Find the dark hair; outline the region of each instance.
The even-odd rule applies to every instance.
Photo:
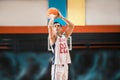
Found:
[[[60,24],[60,28],[61,27],[63,26],[58,22],[54,22],[54,24],[58,24],[56,23]]]

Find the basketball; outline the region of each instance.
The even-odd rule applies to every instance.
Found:
[[[49,8],[47,12],[47,14],[48,16],[52,14],[56,16],[60,13],[59,12],[58,9],[54,8]]]

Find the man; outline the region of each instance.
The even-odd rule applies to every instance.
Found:
[[[53,61],[54,59],[52,66],[51,72],[52,80],[68,80],[68,64],[72,63],[71,62],[70,56],[68,48],[67,41],[68,38],[71,34],[73,32],[74,26],[71,22],[62,16],[60,12],[59,13],[57,16],[52,14],[49,16],[50,20],[49,19],[48,27],[49,39],[53,54],[54,54],[54,58]],[[62,31],[62,25],[60,23],[56,22],[54,22],[55,17],[56,18],[60,18],[62,19],[66,22],[67,26],[66,24],[67,27],[64,33]]]

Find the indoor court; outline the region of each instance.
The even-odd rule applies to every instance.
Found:
[[[69,66],[69,71],[68,80],[120,80],[120,0],[0,0],[0,80],[51,80],[51,58],[53,55],[52,50],[49,44],[48,33],[48,22],[49,20],[47,14],[47,10],[52,7],[57,8],[63,15],[66,18],[73,22],[74,26],[73,32],[67,41],[72,63]],[[58,18],[54,20],[60,22],[63,26],[62,28],[64,32],[66,29],[66,23]]]

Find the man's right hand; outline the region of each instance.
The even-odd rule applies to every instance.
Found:
[[[57,18],[56,17],[56,15],[52,14],[51,13],[48,17],[51,19]]]

